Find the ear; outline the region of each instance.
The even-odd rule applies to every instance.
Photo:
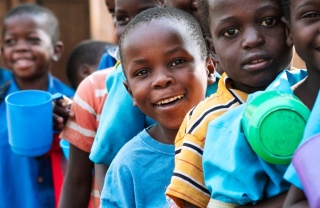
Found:
[[[288,20],[284,17],[282,17],[281,20],[285,26],[286,38],[286,43],[288,47],[292,47],[293,45],[293,41],[291,35],[290,28],[290,24]]]
[[[54,43],[54,52],[52,58],[53,61],[57,62],[60,58],[63,52],[64,46],[62,42],[60,41],[56,41],[58,42]]]
[[[81,65],[80,65],[79,69],[79,73],[82,79],[83,79],[88,76],[96,70],[93,70],[93,66],[92,68],[91,66],[87,64],[83,64]]]
[[[127,91],[131,97],[133,102],[133,105],[136,106],[137,106],[137,104],[133,95],[130,87],[128,82],[127,81],[126,79],[123,83]]]
[[[209,55],[206,60],[207,77],[207,83],[208,85],[213,84],[216,80],[215,72],[216,68],[216,63]]]

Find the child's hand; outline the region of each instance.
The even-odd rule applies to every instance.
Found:
[[[61,98],[55,99],[53,102],[53,129],[56,130],[61,130],[64,126],[66,123],[68,118],[71,117],[75,117],[74,112],[70,111],[72,100],[64,96]]]

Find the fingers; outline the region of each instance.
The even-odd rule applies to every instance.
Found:
[[[70,111],[69,108],[70,108],[70,104],[72,100],[68,99],[58,98],[53,101],[53,128],[56,130],[61,130],[64,126],[69,117],[75,117],[74,112]]]

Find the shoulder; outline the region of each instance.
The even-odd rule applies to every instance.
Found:
[[[49,91],[55,91],[52,93],[58,92],[63,94],[67,96],[67,97],[71,97],[74,96],[75,90],[71,88],[71,87],[67,85],[57,78],[51,75],[49,75],[49,81],[50,79],[49,87]]]
[[[123,146],[117,154],[115,158],[113,163],[115,163],[119,165],[121,164],[123,165],[130,166],[134,165],[134,161],[138,158],[142,156],[141,151],[146,149],[145,144],[143,141],[144,137],[145,137],[148,135],[144,129],[143,131],[142,131],[130,140]]]

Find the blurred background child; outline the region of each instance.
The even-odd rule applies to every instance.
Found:
[[[67,62],[66,69],[67,76],[70,82],[72,87],[76,90],[81,81],[92,73],[97,70],[100,62],[100,57],[104,54],[106,47],[116,46],[113,44],[101,41],[89,40],[85,40],[76,45],[69,57]]]
[[[73,96],[74,91],[50,74],[50,70],[53,62],[58,61],[62,51],[63,44],[59,39],[59,24],[54,14],[46,8],[32,4],[21,4],[9,11],[4,17],[3,21],[2,44],[1,51],[6,67],[12,71],[10,78],[10,85],[6,95],[21,90],[34,89],[46,91],[52,94],[59,92],[68,96]],[[56,203],[54,196],[54,184],[50,156],[37,158],[25,157],[16,154],[12,152],[8,142],[8,135],[6,119],[6,107],[5,102],[1,102],[0,106],[1,120],[0,130],[1,138],[1,146],[0,169],[1,173],[0,180],[0,192],[2,193],[0,199],[0,207],[28,207],[32,208],[55,207],[61,187],[56,187]],[[32,139],[32,135],[26,135],[26,139]],[[54,135],[48,135],[49,138]]]
[[[91,40],[87,40],[78,44],[73,51],[67,63],[67,73],[71,83],[76,88],[80,87],[76,92],[71,109],[75,116],[69,118],[65,126],[62,130],[60,137],[70,142],[69,159],[67,165],[67,169],[60,200],[59,207],[88,207],[91,191],[92,189],[92,194],[97,195],[98,190],[93,189],[93,164],[89,159],[89,154],[97,126],[99,122],[101,109],[107,95],[105,88],[105,79],[110,70],[105,69],[100,71],[96,71],[101,57],[105,52],[105,48],[111,44],[104,42]],[[94,203],[92,203],[93,207],[99,207],[99,198],[98,196]]]

